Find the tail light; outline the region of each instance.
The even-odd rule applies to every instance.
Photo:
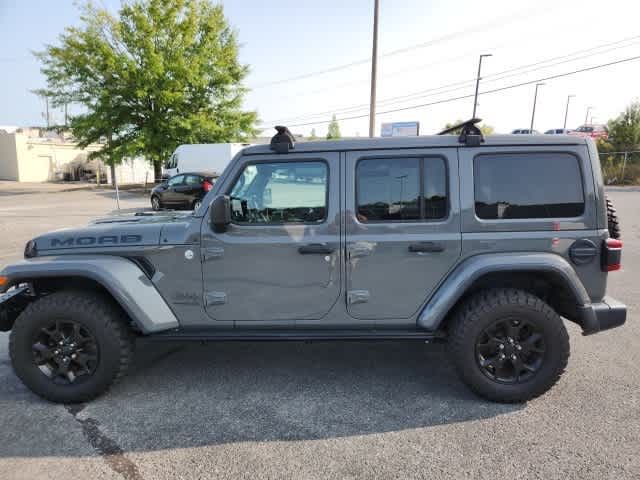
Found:
[[[212,189],[213,185],[212,183],[207,180],[204,180],[202,187],[203,188],[205,192],[209,192]]]
[[[622,242],[616,239],[608,238],[604,243],[602,262],[602,269],[607,272],[621,270],[621,264]]]

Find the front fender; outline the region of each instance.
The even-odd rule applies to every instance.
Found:
[[[0,274],[9,278],[9,283],[13,285],[41,278],[72,277],[88,278],[102,285],[122,307],[143,333],[152,333],[179,327],[178,320],[151,281],[138,266],[126,258],[104,255],[65,255],[60,256],[36,258],[22,261],[6,266]]]
[[[549,253],[517,253],[509,254],[502,253],[498,254],[484,254],[471,257],[463,261],[453,270],[439,287],[429,300],[418,317],[417,323],[419,327],[432,331],[436,330],[449,312],[475,281],[484,275],[491,273],[508,272],[547,272],[556,275],[572,292],[578,303],[579,307],[588,306],[591,302],[587,292],[571,265],[561,256]]]

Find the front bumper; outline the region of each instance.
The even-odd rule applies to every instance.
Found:
[[[583,335],[589,335],[620,326],[626,322],[627,309],[626,305],[611,297],[605,297],[601,302],[582,307],[581,315],[582,319]]]

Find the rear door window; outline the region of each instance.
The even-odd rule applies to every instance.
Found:
[[[447,173],[445,161],[442,157],[410,157],[406,158],[365,159],[358,161],[356,171],[357,217],[360,222],[420,221],[446,218],[448,201],[447,192]]]
[[[582,176],[578,158],[570,154],[556,153],[512,153],[508,154],[482,154],[474,157],[474,176],[475,210],[477,217],[488,220],[507,219],[565,218],[577,217],[583,214],[585,207]]]

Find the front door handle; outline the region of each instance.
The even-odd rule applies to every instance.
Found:
[[[444,246],[440,243],[434,242],[420,242],[418,243],[414,243],[409,245],[408,250],[415,253],[418,252],[441,252],[445,250]]]
[[[335,248],[334,248],[325,244],[316,243],[318,244],[310,244],[298,247],[298,252],[303,255],[308,254],[330,254],[334,252]]]

